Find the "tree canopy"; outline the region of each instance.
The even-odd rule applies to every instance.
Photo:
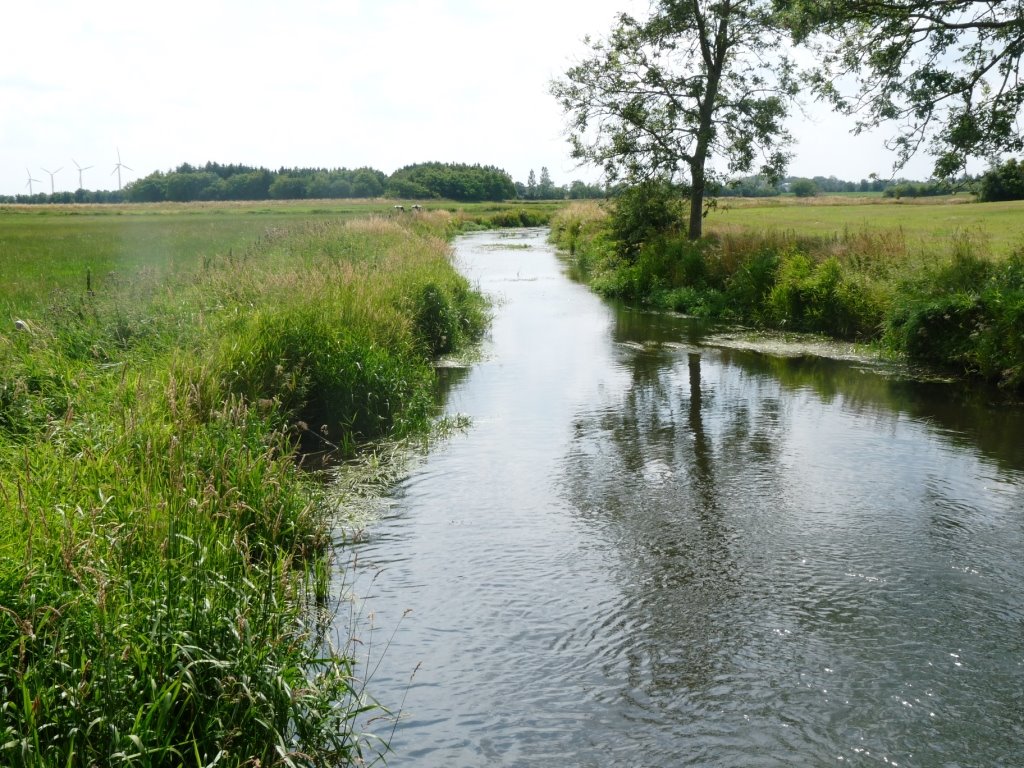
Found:
[[[488,201],[498,201],[515,198],[516,191],[512,180],[508,173],[496,167],[488,166],[433,162],[407,166],[394,172],[388,181],[388,192],[395,197],[416,198],[442,198],[465,202]]]
[[[745,173],[755,169],[772,179],[780,176],[789,158],[786,149],[792,139],[784,127],[789,105],[798,90],[793,66],[784,54],[785,33],[769,0],[655,0],[649,17],[640,21],[622,13],[607,40],[590,41],[593,53],[550,86],[570,120],[569,139],[574,157],[601,165],[611,182],[621,178],[630,183],[661,179],[668,183],[687,181],[690,189],[689,238],[701,237],[704,195],[708,182],[721,173]]]
[[[1017,158],[1012,158],[1004,163],[991,168],[984,174],[979,185],[979,198],[985,202],[1016,200],[1024,200],[1024,163],[1018,162]]]
[[[504,171],[492,166],[434,163],[412,165],[395,171],[391,176],[372,168],[345,169],[281,168],[277,172],[243,166],[208,163],[202,169],[186,163],[171,172],[154,172],[125,186],[125,197],[132,202],[186,201],[195,200],[236,200],[397,197],[418,199],[443,198],[461,201],[497,201],[514,198],[516,191],[510,176]]]
[[[776,7],[789,26],[796,41],[813,47],[818,63],[811,80],[814,90],[842,112],[856,117],[855,132],[893,122],[896,127],[888,146],[896,152],[895,169],[902,168],[922,147],[935,158],[934,176],[947,179],[963,172],[970,158],[986,159],[1023,150],[1019,118],[1024,100],[1024,83],[1020,78],[1021,57],[1024,53],[1024,0],[776,0]]]

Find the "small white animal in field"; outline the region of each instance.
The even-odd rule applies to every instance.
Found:
[[[31,326],[27,321],[19,319],[15,319],[14,324],[15,330],[22,331],[31,332]]]

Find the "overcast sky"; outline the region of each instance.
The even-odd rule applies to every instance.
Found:
[[[562,111],[548,92],[548,83],[584,54],[583,36],[606,34],[617,11],[644,12],[648,0],[272,0],[179,0],[173,3],[148,3],[135,0],[37,0],[7,3],[0,28],[0,195],[26,192],[29,171],[36,191],[50,192],[50,169],[56,191],[77,189],[79,163],[86,189],[116,189],[117,150],[125,166],[123,182],[188,162],[198,165],[210,160],[270,167],[373,167],[388,173],[410,163],[434,161],[496,164],[524,183],[529,170],[547,166],[555,183],[600,179],[595,169],[578,168],[568,155]],[[892,163],[881,134],[850,138],[842,121],[817,108],[812,119],[793,120],[798,142],[791,172],[856,180],[875,172],[888,176]],[[925,179],[930,165],[924,157],[906,169],[906,176]]]

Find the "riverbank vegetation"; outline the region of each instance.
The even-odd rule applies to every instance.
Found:
[[[913,363],[995,382],[1013,393],[1024,391],[1024,208],[1021,203],[959,205],[882,203],[748,207],[710,213],[705,237],[692,242],[685,234],[683,202],[663,188],[651,187],[621,196],[612,207],[577,203],[555,218],[553,235],[583,277],[599,293],[633,303],[722,321],[821,334],[874,344]],[[973,225],[944,229],[940,222],[954,208],[960,216],[972,216]],[[894,222],[892,226],[877,226],[877,219]]]
[[[481,335],[488,310],[449,262],[447,238],[461,223],[445,210],[406,216],[260,215],[241,210],[125,211],[95,215],[69,209],[43,217],[8,211],[0,212],[0,242],[5,264],[0,359],[0,761],[8,766],[354,765],[365,746],[353,720],[366,707],[365,674],[353,661],[352,638],[334,634],[326,608],[330,603],[332,525],[338,513],[299,461],[299,449],[350,455],[368,440],[424,430],[433,416],[431,358],[461,349]]]

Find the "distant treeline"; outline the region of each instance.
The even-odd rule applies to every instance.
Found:
[[[565,186],[555,185],[544,167],[538,184],[532,169],[527,184],[514,182],[508,172],[493,166],[432,162],[406,166],[389,175],[370,167],[353,169],[281,168],[277,171],[245,165],[208,162],[201,167],[185,163],[170,171],[158,171],[131,182],[119,191],[96,191],[81,189],[74,192],[43,193],[0,197],[0,203],[34,204],[57,203],[94,203],[287,200],[306,199],[350,199],[388,197],[400,199],[446,199],[464,202],[500,201],[514,199],[539,200],[601,198],[609,193],[604,186],[575,181]]]
[[[351,199],[389,197],[399,199],[445,199],[464,202],[527,200],[597,199],[615,197],[624,189],[621,185],[607,186],[576,180],[567,185],[555,185],[546,167],[542,167],[539,180],[532,169],[526,183],[514,182],[508,172],[493,166],[432,162],[406,166],[389,175],[369,167],[353,169],[283,168],[276,171],[244,165],[208,162],[202,168],[186,163],[169,172],[158,171],[131,182],[119,191],[96,191],[81,189],[74,192],[40,193],[30,195],[0,196],[0,204],[88,203],[290,200],[302,199]],[[983,201],[1024,199],[1024,163],[1011,159],[976,177],[966,176],[955,181],[866,178],[856,182],[838,179],[834,176],[788,177],[775,184],[760,176],[750,176],[714,186],[708,191],[716,197],[769,197],[787,194],[808,198],[819,194],[878,193],[895,199],[947,195],[962,191],[974,193]]]
[[[995,164],[986,172],[978,176],[967,175],[955,180],[938,180],[916,181],[904,179],[882,179],[875,177],[854,182],[841,180],[834,177],[789,177],[774,185],[762,176],[747,177],[719,186],[712,191],[718,197],[767,197],[790,193],[800,197],[810,197],[819,194],[858,193],[880,193],[886,197],[899,199],[948,195],[963,191],[975,194],[981,202],[1024,200],[1024,162],[1011,158],[1002,163]]]
[[[527,184],[515,183],[506,171],[493,166],[432,162],[406,166],[389,175],[370,167],[353,169],[281,168],[276,171],[245,165],[208,162],[201,167],[185,163],[170,171],[157,171],[127,184],[117,192],[84,190],[46,194],[0,196],[0,203],[36,204],[53,203],[114,203],[323,199],[351,199],[388,197],[400,199],[445,199],[463,202],[500,201],[514,199],[546,200],[605,196],[606,188],[577,181],[568,186],[557,186],[552,183],[546,168],[542,169],[541,183],[537,184],[532,170]]]
[[[364,199],[388,196],[419,199],[442,198],[467,202],[504,200],[514,196],[513,179],[504,171],[492,166],[434,163],[407,166],[390,175],[369,167],[353,169],[282,168],[275,172],[264,168],[208,163],[200,169],[185,163],[170,173],[156,172],[125,186],[128,202],[138,202],[226,200]]]
[[[971,189],[974,180],[969,178],[954,182],[940,180],[918,181],[903,179],[883,179],[875,177],[853,181],[839,179],[834,176],[825,177],[821,176],[805,177],[790,176],[775,184],[760,176],[751,176],[720,185],[714,189],[714,195],[720,197],[771,197],[789,193],[802,197],[811,197],[819,194],[880,193],[887,197],[916,197],[946,195],[959,191]]]

